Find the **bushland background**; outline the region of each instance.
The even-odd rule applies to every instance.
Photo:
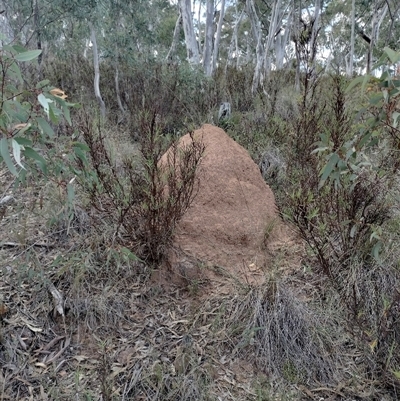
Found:
[[[297,1],[293,0],[259,1],[79,1],[9,0],[1,3],[0,104],[1,155],[0,188],[1,247],[0,306],[0,400],[197,400],[398,399],[400,373],[399,212],[399,120],[398,38],[400,4],[396,1]],[[229,294],[208,293],[207,286],[193,279],[166,292],[151,280],[153,271],[160,269],[171,242],[175,226],[193,200],[196,170],[204,150],[200,145],[177,152],[176,139],[207,122],[220,126],[249,152],[273,190],[281,217],[302,242],[300,248],[276,253],[262,286],[239,285]],[[158,160],[170,145],[181,164],[178,170],[160,171]],[[219,119],[220,103],[229,101],[232,113]]]

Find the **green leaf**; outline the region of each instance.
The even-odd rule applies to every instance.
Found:
[[[391,76],[388,71],[384,71],[381,76],[380,79],[381,83],[380,83],[379,87],[388,87],[389,83],[388,82],[391,78]]]
[[[393,375],[399,380],[400,380],[400,371],[392,371]]]
[[[361,92],[364,93],[365,91],[366,86],[367,84],[370,80],[371,76],[368,74],[364,76],[364,80],[363,80],[361,88]]]
[[[382,248],[382,243],[383,242],[379,241],[373,246],[372,250],[372,254],[375,259],[375,260],[379,262],[381,260],[380,255]]]
[[[43,80],[36,84],[36,89],[41,89],[46,86],[49,85],[50,81],[48,79],[44,79],[46,80]]]
[[[319,190],[323,186],[327,178],[329,177],[336,166],[340,158],[339,157],[336,153],[332,153],[330,157],[328,162],[321,171],[321,180],[320,178]]]
[[[54,131],[45,119],[41,117],[37,117],[37,122],[42,132],[46,134],[51,138],[53,138],[55,135]]]
[[[73,142],[72,144],[73,146],[81,149],[86,152],[89,152],[90,150],[90,149],[87,144],[82,143],[78,142]]]
[[[11,84],[8,84],[6,87],[6,92],[9,94],[16,94],[18,93],[18,89],[16,88],[17,87]]]
[[[16,142],[17,142],[21,145],[26,146],[32,146],[32,141],[24,137],[16,137],[14,138]]]
[[[74,186],[70,183],[68,183],[67,186],[67,192],[68,202],[71,206],[73,204],[75,197],[75,193]]]
[[[363,136],[360,141],[358,145],[359,149],[362,149],[367,143],[371,138],[373,133],[369,132]]]
[[[22,83],[23,81],[21,71],[18,65],[14,61],[9,67],[8,71],[10,78],[13,78],[17,80]]]
[[[38,57],[42,52],[42,50],[33,50],[29,51],[25,51],[14,56],[16,60],[21,62],[30,61]]]
[[[9,50],[11,51],[13,50],[17,53],[22,53],[27,51],[26,48],[20,45],[16,44],[17,45],[9,46]]]
[[[45,159],[40,155],[33,149],[30,147],[25,147],[24,149],[24,153],[25,157],[31,158],[37,162],[41,170],[46,174],[47,172],[47,167]]]
[[[393,127],[396,128],[397,128],[398,124],[399,116],[400,118],[400,113],[396,111],[395,112],[394,111],[392,115],[393,123]]]
[[[52,106],[50,105],[49,113],[49,117],[52,123],[53,122],[55,124],[59,123],[58,122],[58,117],[55,112]]]
[[[72,121],[71,120],[69,108],[66,105],[62,107],[64,115],[65,118],[70,125],[72,125]]]
[[[21,160],[21,146],[15,139],[11,139],[11,143],[13,151],[13,155],[15,160],[18,165],[24,169],[25,167],[22,165]]]
[[[48,106],[50,106],[50,110],[53,112],[57,119],[58,122],[61,115],[62,117],[62,113],[61,111],[57,106],[55,103],[52,103]]]
[[[121,249],[121,253],[128,257],[128,259],[136,261],[140,259],[126,247],[122,247]]]
[[[369,103],[372,105],[376,105],[383,99],[384,95],[382,92],[378,92],[380,93],[374,94],[370,97]]]
[[[9,170],[13,175],[18,176],[18,173],[15,166],[12,161],[11,157],[10,157],[8,140],[6,138],[2,138],[0,141],[0,153]]]
[[[400,53],[393,50],[387,47],[386,47],[383,49],[386,54],[392,63],[393,64],[398,63],[396,62],[400,61]]]
[[[364,85],[365,85],[364,82],[369,80],[370,76],[368,75],[364,75],[366,76],[361,76],[354,79],[351,82],[346,89],[345,93],[346,92],[349,92],[352,88],[361,83]]]

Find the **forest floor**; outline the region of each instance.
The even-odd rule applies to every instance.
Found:
[[[69,219],[64,200],[66,195],[50,182],[43,184],[33,181],[13,191],[15,202],[1,211],[0,250],[0,400],[104,400],[316,400],[338,400],[369,399],[374,383],[354,381],[359,355],[346,334],[337,322],[338,309],[334,299],[330,308],[324,307],[317,313],[310,313],[308,306],[319,307],[324,280],[311,272],[305,247],[290,228],[286,227],[279,238],[271,239],[267,248],[268,267],[263,270],[264,277],[243,281],[252,271],[230,272],[208,264],[198,263],[195,275],[190,277],[170,266],[149,266],[136,258],[125,248],[109,240],[110,232],[104,227],[92,227],[90,212],[76,205],[73,219]],[[2,196],[8,194],[12,182],[9,173],[0,170],[0,185]],[[324,329],[335,349],[319,348],[320,334]],[[262,327],[266,327],[266,334],[262,334]],[[77,193],[77,205],[81,196]]]

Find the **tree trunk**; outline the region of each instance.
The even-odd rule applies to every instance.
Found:
[[[270,71],[271,67],[270,56],[270,50],[277,31],[278,20],[281,9],[282,0],[275,0],[272,10],[271,18],[268,35],[266,43],[264,53],[265,51],[265,58],[264,62],[266,75],[268,75]]]
[[[355,0],[352,0],[351,22],[351,34],[350,53],[349,64],[347,74],[350,78],[351,77],[353,76],[354,56],[355,38]]]
[[[202,0],[199,0],[198,15],[198,31],[197,35],[198,39],[197,38],[198,44],[199,54],[203,54],[202,47],[202,41],[201,22],[201,16],[202,4]],[[194,4],[195,4],[195,0],[194,0]]]
[[[0,33],[3,37],[0,36],[0,45],[2,46],[10,44],[14,39],[14,34],[9,22],[7,9],[0,17]],[[2,10],[6,9],[5,8],[2,1],[0,4],[1,10]]]
[[[125,113],[125,109],[123,106],[120,95],[119,82],[119,74],[118,67],[116,64],[115,69],[115,85],[117,101],[119,108],[123,114]]]
[[[193,24],[191,8],[191,0],[179,0],[180,10],[181,8],[182,22],[185,36],[185,40],[187,52],[187,58],[189,63],[193,65],[198,65],[200,61],[199,52],[197,43],[194,31]]]
[[[217,27],[217,31],[215,39],[214,48],[212,59],[212,73],[214,73],[216,69],[218,60],[219,48],[221,36],[222,28],[225,12],[225,0],[221,0],[221,7],[220,14]]]
[[[384,6],[380,11],[378,7],[379,5],[378,0],[375,0],[374,4],[373,15],[371,26],[371,34],[370,41],[367,54],[367,64],[366,68],[368,75],[371,71],[373,59],[373,51],[375,44],[379,37],[379,30],[381,25],[388,10],[388,6],[386,2]]]
[[[397,15],[400,9],[400,4],[397,4],[395,9],[393,10],[391,9],[389,5],[388,6],[388,11],[390,16],[391,22],[389,28],[387,32],[387,35],[384,46],[388,46],[392,39],[393,28],[395,23],[397,22]]]
[[[236,66],[238,69],[239,65],[239,55],[238,36],[238,32],[240,24],[244,14],[244,8],[235,23],[235,24],[231,39],[230,45],[228,51],[226,63],[225,70],[226,71],[228,65],[231,65],[231,61],[233,58],[233,53],[235,53],[236,62]],[[236,15],[237,13],[237,7],[236,9]]]
[[[281,38],[278,40],[276,40],[275,46],[276,62],[276,66],[278,70],[283,69],[284,67],[284,59],[286,54],[286,50],[289,45],[291,28],[292,24],[291,24],[293,16],[294,10],[289,8],[289,12],[287,17],[283,35],[277,35]]]
[[[206,19],[205,36],[205,40],[203,52],[203,66],[206,76],[211,76],[212,71],[212,67],[211,60],[213,43],[214,29],[213,19],[214,13],[214,0],[207,0],[206,9]]]
[[[91,38],[93,50],[93,58],[95,75],[94,80],[94,87],[95,95],[100,107],[101,115],[104,119],[105,118],[106,112],[105,104],[101,96],[99,84],[100,80],[99,61],[97,44],[95,31],[93,25],[90,25],[91,34]]]
[[[246,10],[249,17],[253,33],[254,39],[256,43],[256,63],[254,71],[252,86],[252,93],[255,93],[260,83],[262,84],[262,76],[261,71],[263,63],[263,56],[264,54],[262,45],[262,41],[261,24],[256,12],[254,4],[254,0],[246,0]]]
[[[171,46],[167,55],[166,59],[169,63],[173,63],[175,57],[176,51],[179,41],[179,37],[180,31],[182,24],[182,16],[180,12],[179,15],[175,25]]]
[[[301,35],[300,28],[301,14],[302,10],[300,4],[299,11],[298,21],[296,22],[295,23],[296,18],[294,16],[293,23],[294,24],[295,24],[293,36],[295,41],[295,46],[296,64],[295,85],[295,89],[298,93],[300,90],[300,74],[301,60],[300,53],[299,36]]]
[[[317,49],[317,38],[319,31],[319,24],[321,5],[321,0],[315,0],[315,4],[313,22],[310,44],[310,51],[311,57],[310,64],[311,64],[314,71],[313,73],[315,72],[315,68]]]
[[[39,0],[36,0],[35,3],[34,20],[36,35],[36,46],[38,50],[42,50],[41,33],[40,21]],[[38,57],[38,78],[40,82],[42,79],[41,67],[43,55],[43,53],[41,53]]]

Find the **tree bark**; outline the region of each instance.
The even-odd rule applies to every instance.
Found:
[[[8,8],[6,8],[3,1],[0,1],[0,6],[2,11],[3,9],[4,11],[0,17],[0,32],[3,36],[4,37],[0,37],[0,45],[2,46],[10,44],[14,39],[14,36],[13,29],[11,28],[8,16],[9,15]]]
[[[189,63],[193,65],[198,65],[200,61],[199,52],[197,43],[194,31],[191,8],[191,0],[179,0],[180,10],[181,8],[182,22],[185,36],[185,40],[187,52],[187,58]]]
[[[292,25],[291,22],[293,17],[294,11],[291,7],[289,11],[286,21],[287,21],[285,26],[284,29],[285,31],[283,35],[281,35],[281,43],[280,50],[278,50],[279,54],[279,59],[277,55],[277,59],[276,61],[277,65],[277,69],[283,69],[284,67],[284,58],[286,55],[286,49],[288,48],[290,40],[291,29]]]
[[[106,112],[105,104],[102,98],[99,85],[100,79],[99,61],[97,44],[95,30],[93,26],[94,25],[90,25],[91,35],[91,39],[93,50],[93,57],[95,77],[94,78],[94,87],[95,95],[100,107],[101,115],[104,119],[105,118]]]
[[[173,63],[176,54],[176,50],[179,42],[179,37],[180,31],[182,24],[182,16],[180,12],[179,15],[175,25],[171,46],[167,55],[166,59],[169,63]]]
[[[367,55],[367,61],[366,70],[368,75],[371,71],[373,59],[373,51],[375,44],[379,37],[379,30],[381,25],[388,10],[387,2],[381,10],[379,10],[379,4],[377,0],[375,0],[374,4],[373,15],[371,26],[371,35]]]
[[[213,19],[214,13],[214,0],[207,0],[206,9],[206,19],[205,36],[205,40],[203,52],[203,66],[206,76],[211,76],[212,72],[212,67],[211,60],[213,43],[214,29]]]
[[[389,44],[392,39],[392,34],[394,25],[397,21],[397,15],[400,9],[400,4],[397,4],[395,9],[393,11],[387,1],[388,7],[388,11],[390,16],[391,22],[388,30],[387,35],[385,42],[385,47],[388,46],[389,46]]]
[[[260,83],[262,84],[262,79],[261,68],[262,70],[264,51],[263,53],[262,41],[261,24],[256,12],[254,4],[254,0],[246,0],[246,10],[249,17],[253,33],[254,39],[256,43],[256,63],[253,76],[252,89],[252,93],[255,93]]]
[[[270,71],[271,67],[270,56],[270,50],[277,31],[278,20],[281,9],[282,0],[276,0],[273,5],[271,18],[268,35],[266,43],[264,53],[265,51],[265,58],[264,62],[266,75],[268,75]]]
[[[202,4],[202,0],[199,0],[198,15],[198,29],[197,36],[198,38],[197,43],[198,41],[199,54],[203,54],[202,47],[202,40],[201,21],[201,16]],[[194,0],[194,4],[195,4],[195,0]]]
[[[221,37],[222,28],[225,12],[225,0],[221,0],[221,7],[220,14],[218,22],[216,35],[214,45],[214,47],[212,59],[212,73],[214,73],[216,69],[217,65],[219,52],[219,48]]]
[[[314,71],[315,73],[315,68],[317,49],[317,38],[319,31],[319,24],[321,5],[321,0],[315,0],[315,4],[313,22],[310,44],[311,64]]]
[[[34,20],[36,35],[36,46],[38,50],[42,50],[41,33],[40,21],[39,0],[35,0]],[[42,63],[43,53],[41,53],[38,57],[38,78],[40,82],[42,79],[41,65]]]
[[[238,32],[240,24],[244,15],[244,9],[243,9],[236,21],[234,27],[229,48],[228,51],[225,69],[225,73],[228,65],[231,65],[231,61],[233,58],[233,53],[235,53],[236,62],[236,66],[238,69],[239,65],[239,52],[240,52],[238,44]],[[236,14],[237,12],[237,7],[236,9]]]
[[[125,109],[123,106],[120,95],[119,82],[119,74],[118,67],[116,64],[115,69],[115,85],[117,101],[120,110],[123,114],[125,113]]]
[[[354,58],[355,37],[355,0],[352,0],[351,22],[351,34],[350,53],[348,71],[348,76],[351,77],[353,76]]]

